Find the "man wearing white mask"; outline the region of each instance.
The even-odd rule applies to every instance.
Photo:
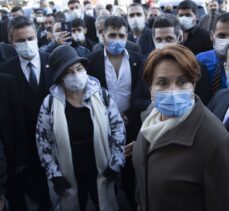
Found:
[[[141,4],[133,3],[128,7],[127,14],[127,18],[129,26],[131,30],[128,34],[128,40],[140,45],[141,49],[143,55],[147,55],[155,48],[154,45],[152,38],[152,34],[150,29],[146,27],[145,20],[146,22],[146,17],[143,6]]]
[[[184,33],[184,41],[183,45],[189,48],[195,55],[201,52],[206,51],[212,49],[212,42],[211,42],[209,33],[204,29],[203,29],[199,26],[196,24],[198,8],[197,6],[194,2],[190,0],[189,1],[183,0],[185,1],[180,2],[177,8],[177,16],[183,29]]]
[[[211,33],[211,38],[213,42],[213,45],[214,49],[209,51],[203,52],[199,54],[196,56],[198,61],[207,69],[210,78],[211,88],[211,93],[212,97],[219,89],[227,88],[226,81],[227,81],[226,77],[226,73],[224,67],[224,63],[226,60],[227,47],[229,43],[229,13],[224,13],[218,17]]]
[[[38,51],[37,37],[35,27],[33,23],[29,18],[22,16],[13,19],[9,33],[9,38],[14,46],[17,53],[17,55],[6,62],[1,64],[0,69],[1,72],[13,75],[16,79],[17,87],[19,91],[23,109],[25,112],[25,123],[26,137],[24,149],[25,150],[20,153],[28,155],[28,164],[21,171],[21,177],[24,179],[21,184],[24,188],[23,192],[31,201],[37,205],[37,211],[40,210],[46,211],[50,209],[50,202],[46,178],[44,170],[41,167],[37,153],[35,135],[36,122],[39,109],[44,98],[47,94],[52,82],[52,77],[53,73],[48,64],[48,56]]]
[[[94,9],[92,5],[93,4],[88,3],[90,4],[85,5],[84,10],[85,14],[91,17],[94,17],[95,13]]]
[[[152,35],[156,49],[162,49],[168,45],[177,44],[182,44],[183,38],[183,33],[181,29],[181,25],[175,15],[169,14],[164,14],[159,16],[155,19],[154,24],[152,30]],[[151,97],[150,92],[148,87],[142,79],[143,68],[142,67],[137,83],[136,87],[133,93],[132,107],[139,113],[147,109],[151,102]],[[195,88],[195,92],[201,99],[206,106],[210,99],[208,94],[210,91],[209,83],[209,79],[207,70],[203,69],[201,73],[201,78],[197,82]]]
[[[71,27],[73,42],[76,42],[81,45],[85,47],[91,51],[93,47],[96,43],[91,40],[90,39],[86,37],[87,29],[83,20],[79,18],[74,18],[72,22]]]
[[[77,0],[69,0],[68,2],[69,14],[69,18],[68,16],[67,21],[71,21],[75,18],[79,18],[83,20],[85,23],[87,29],[91,29],[87,31],[86,36],[91,40],[95,42],[99,41],[97,39],[95,25],[95,19],[92,17],[85,14],[84,13],[83,9],[79,1]]]

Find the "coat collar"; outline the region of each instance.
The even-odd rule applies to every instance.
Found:
[[[194,139],[201,123],[203,118],[203,114],[204,106],[199,98],[199,97],[196,96],[196,101],[197,101],[190,115],[181,123],[171,130],[167,132],[160,138],[156,142],[154,146],[149,150],[148,154],[151,152],[163,147],[165,147],[173,144],[190,147],[193,145]]]

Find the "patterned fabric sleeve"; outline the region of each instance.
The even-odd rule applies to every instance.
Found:
[[[125,162],[124,149],[126,139],[126,135],[125,126],[118,109],[116,104],[114,100],[109,96],[108,99],[108,107],[107,105],[108,114],[110,125],[111,132],[109,135],[109,142],[111,153],[111,158],[109,166],[112,169],[118,172],[119,172],[121,167],[123,167]]]
[[[62,176],[61,170],[60,169],[56,158],[54,154],[55,141],[53,131],[52,129],[53,127],[52,117],[53,113],[52,109],[49,109],[49,96],[47,96],[44,101],[40,109],[40,111],[38,117],[37,125],[36,130],[36,142],[41,163],[41,165],[45,168],[47,173],[48,179],[52,179],[54,177]]]

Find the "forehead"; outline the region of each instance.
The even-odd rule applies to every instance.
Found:
[[[133,7],[129,7],[128,10],[128,14],[136,13],[140,13],[144,14],[144,11],[142,7],[140,6],[131,6]]]
[[[218,21],[220,22],[217,22],[215,29],[215,30],[214,34],[225,33],[223,34],[228,34],[229,36],[229,22],[225,22],[225,23]]]
[[[72,6],[77,7],[75,6],[81,7],[79,3],[75,2],[76,3],[69,4],[69,7],[74,7]]]
[[[150,8],[152,9],[149,9],[148,13],[151,14],[159,14],[160,13],[159,9],[155,8]]]
[[[176,36],[174,29],[174,27],[165,27],[161,28],[155,28],[155,37],[161,37],[172,36]]]
[[[181,14],[185,15],[186,14],[190,14],[195,15],[191,9],[179,9],[177,13],[179,14],[177,15]]]
[[[36,33],[34,28],[32,27],[34,26],[26,26],[28,27],[24,27],[19,29],[14,30],[12,36],[12,40],[13,42],[19,39],[27,39],[27,38],[35,36],[36,38]]]
[[[108,27],[108,28],[105,32],[105,34],[112,34],[110,33],[114,34],[112,33],[119,34],[127,34],[127,31],[125,27],[123,25],[122,27],[118,29],[119,28]]]
[[[216,6],[219,4],[215,1],[211,2],[209,2],[208,5],[209,7]]]
[[[184,72],[176,61],[171,59],[164,59],[155,66],[154,75],[154,79],[159,78],[157,77],[162,77],[171,78],[169,79],[175,78],[179,76],[184,75]]]

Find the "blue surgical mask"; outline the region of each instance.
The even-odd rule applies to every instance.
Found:
[[[194,102],[193,97],[193,90],[191,89],[187,90],[177,91],[154,91],[154,98],[153,103],[154,105],[160,113],[168,117],[179,117],[186,113],[192,106]]]
[[[106,48],[109,53],[113,55],[118,55],[120,54],[125,50],[126,42],[125,40],[110,40],[109,42],[108,40],[107,48]]]

